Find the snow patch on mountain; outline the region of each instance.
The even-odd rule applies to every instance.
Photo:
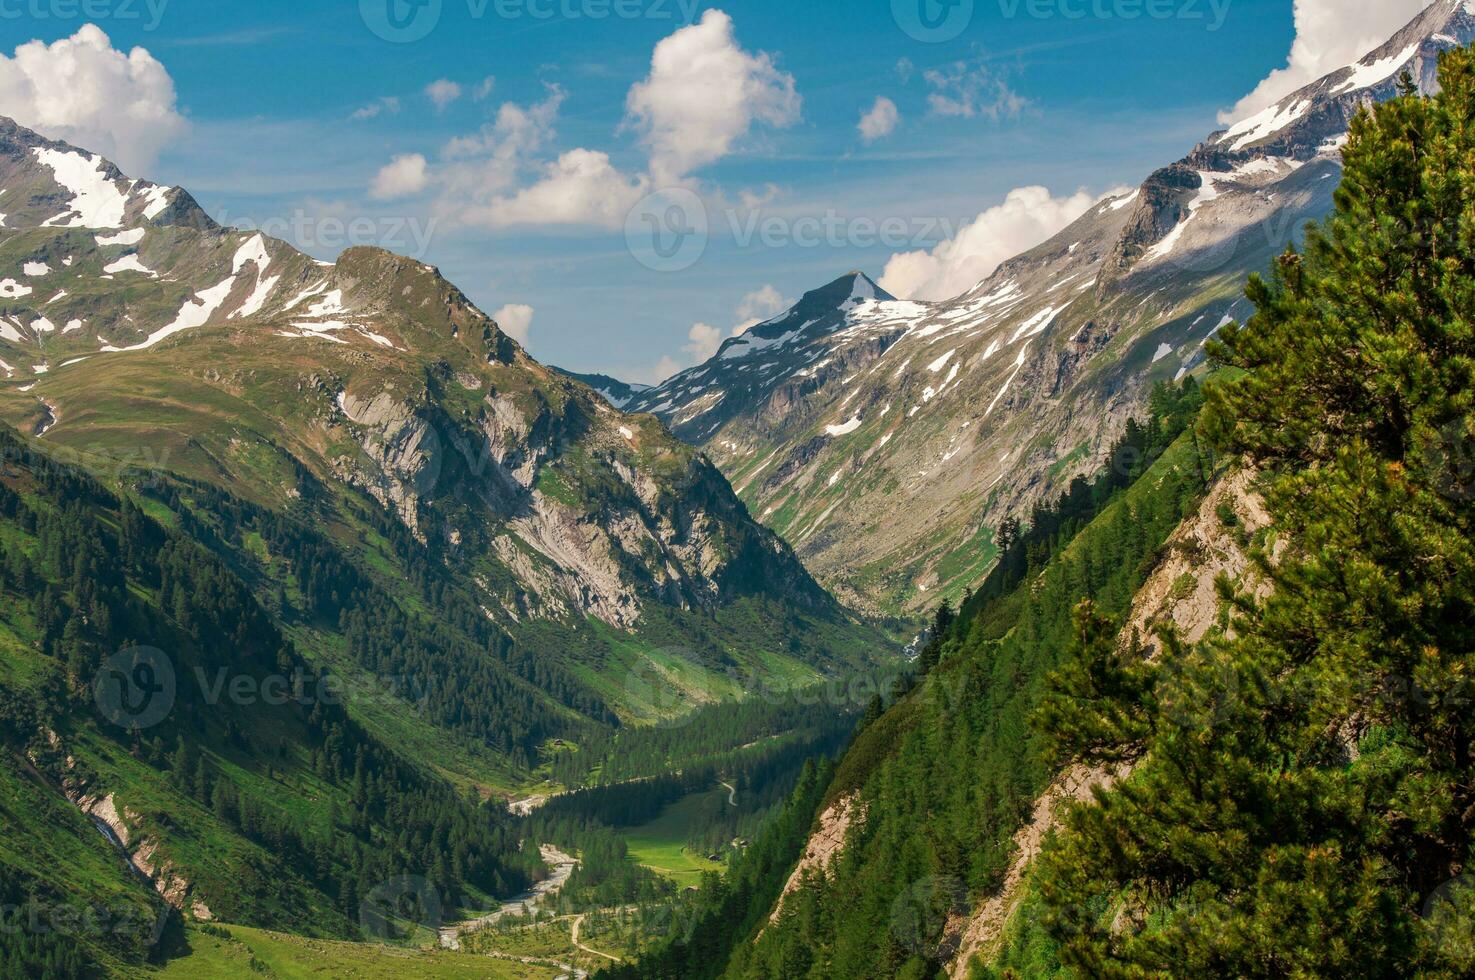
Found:
[[[1335,93],[1359,90],[1383,82],[1414,57],[1420,46],[1420,42],[1415,42],[1400,52],[1375,61],[1370,64],[1360,63],[1353,67],[1351,76],[1331,91]]]
[[[843,423],[838,425],[832,424],[826,426],[826,435],[832,437],[841,437],[849,434],[857,430],[862,425],[862,420],[860,416],[856,416]]]
[[[127,271],[137,272],[158,279],[157,273],[143,264],[136,253],[130,253],[103,267],[105,273],[112,274]]]
[[[79,152],[36,147],[32,149],[38,161],[53,170],[56,181],[72,193],[73,197],[66,210],[44,222],[42,226],[101,228],[118,228],[122,226],[128,198],[117,186],[117,181],[108,177],[104,159]]]
[[[98,235],[94,237],[99,246],[104,247],[118,245],[130,246],[138,244],[144,237],[147,232],[142,227],[123,231],[108,235]]]

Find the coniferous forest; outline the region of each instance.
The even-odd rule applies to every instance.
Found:
[[[241,23],[163,21],[152,54],[118,14],[111,35],[57,13],[0,19],[37,35],[0,61],[0,979],[295,977],[653,980],[983,980],[1475,977],[1475,2],[1274,3],[1244,21],[1221,9],[1222,46],[1200,44],[1189,15],[985,11],[968,3],[832,11],[604,17],[470,16],[444,3],[357,4],[346,49],[333,11],[239,12]],[[448,221],[405,256],[378,240],[339,248],[214,219],[186,189],[126,175],[99,150],[170,173],[261,166],[238,192],[217,172],[211,194],[254,205]],[[1122,185],[1120,170],[1215,101],[1220,126],[1177,161]],[[1017,170],[1034,179],[956,226],[933,216]],[[1223,85],[1261,72],[1267,36],[1292,32],[1289,60],[1242,98]],[[278,55],[281,72],[215,91],[245,49]],[[233,130],[305,145],[289,179]],[[625,97],[578,101],[569,78],[608,80],[637,70]],[[898,245],[870,236],[896,208],[933,229]],[[618,360],[676,323],[681,359]],[[506,67],[472,80],[465,45],[491,38]],[[358,173],[412,119],[422,146]],[[335,77],[305,71],[291,46],[309,36]],[[178,110],[176,84],[200,91],[198,136]],[[877,268],[804,285],[838,256]],[[474,260],[473,300],[441,272]],[[617,150],[591,149],[610,105]],[[266,111],[290,84],[301,118]],[[833,237],[801,257],[810,218]],[[638,58],[608,39],[643,29]]]

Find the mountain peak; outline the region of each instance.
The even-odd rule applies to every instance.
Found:
[[[888,293],[863,272],[852,270],[823,286],[805,293],[793,310],[807,311],[818,308],[837,309],[848,304],[855,306],[870,299],[883,302],[894,301],[895,297]]]
[[[202,232],[214,232],[220,228],[182,188],[158,185],[145,180],[132,180],[108,159],[62,141],[50,139],[8,117],[0,116],[0,187],[7,192],[4,227],[11,229],[50,227],[120,230],[149,225],[186,225]]]

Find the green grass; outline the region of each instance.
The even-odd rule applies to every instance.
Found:
[[[164,968],[139,973],[144,976],[183,980],[241,977],[286,979],[340,977],[368,980],[456,980],[460,978],[492,978],[496,980],[525,980],[554,977],[560,972],[550,967],[521,964],[480,955],[437,950],[420,950],[374,944],[317,940],[240,926],[214,927],[230,934],[228,939],[192,928],[186,933],[190,954],[170,961]]]
[[[698,885],[703,873],[724,871],[725,864],[708,860],[706,855],[697,854],[686,846],[694,818],[703,798],[719,794],[725,797],[727,790],[720,788],[691,795],[666,807],[657,818],[648,823],[617,832],[625,841],[633,860],[684,887]]]

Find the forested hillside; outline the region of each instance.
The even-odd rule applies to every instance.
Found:
[[[1475,809],[1470,710],[1475,658],[1475,495],[1468,450],[1475,442],[1474,235],[1475,53],[1446,55],[1437,96],[1421,96],[1407,78],[1400,97],[1354,120],[1334,214],[1246,290],[1257,312],[1209,348],[1218,369],[1203,389],[1158,390],[1150,423],[1131,428],[1116,457],[1145,452],[1144,467],[1076,484],[1053,508],[1037,508],[1029,525],[1002,529],[1003,560],[957,613],[944,604],[912,687],[871,715],[814,810],[812,829],[844,836],[825,862],[805,862],[801,886],[776,904],[773,924],[737,917],[748,930],[728,947],[696,933],[650,964],[649,975],[676,976],[674,964],[698,964],[696,975],[764,978],[964,975],[957,942],[966,922],[1002,891],[1022,827],[1057,772],[1111,773],[1043,830],[1043,853],[999,912],[1008,928],[971,963],[974,976],[1386,976],[1465,977],[1475,971],[1475,889],[1469,868]],[[1160,548],[1213,481],[1248,466],[1270,527],[1249,535],[1228,503],[1201,512],[1249,551],[1251,575],[1219,578],[1219,625],[1185,638],[1168,621],[1152,641],[1127,627],[1136,592],[1166,556]],[[1194,594],[1204,574],[1186,537],[1168,567],[1189,569],[1165,591]]]
[[[526,854],[500,809],[466,797],[447,782],[383,744],[350,716],[333,674],[309,663],[257,602],[236,571],[199,543],[72,467],[56,464],[11,433],[0,431],[0,675],[6,827],[0,858],[6,896],[41,921],[86,910],[127,927],[72,930],[5,929],[6,955],[44,973],[43,962],[91,975],[101,966],[140,962],[168,946],[180,912],[321,935],[359,935],[361,913],[376,902],[376,891],[408,874],[452,909],[465,896],[515,892],[543,870],[535,852]]]
[[[1126,660],[1099,642],[1087,642],[1050,733],[1071,760],[1127,759],[1133,777],[1074,815],[1041,868],[1048,929],[1066,966],[1089,975],[1469,976],[1475,968],[1475,893],[1468,864],[1475,827],[1475,725],[1470,712],[1475,665],[1475,499],[1469,462],[1475,382],[1475,252],[1473,248],[1475,57],[1468,49],[1445,57],[1436,98],[1408,94],[1357,119],[1345,154],[1346,174],[1329,221],[1248,290],[1258,312],[1241,328],[1226,330],[1213,355],[1240,373],[1211,388],[1204,424],[1217,445],[1265,470],[1263,492],[1277,538],[1256,557],[1273,589],[1267,597],[1228,593],[1234,631],[1167,654],[1183,695],[1169,705],[1145,695],[1159,667]]]
[[[741,866],[757,879],[738,890],[726,886],[715,892],[713,917],[746,927],[729,945],[701,929],[649,964],[650,975],[759,977],[930,976],[946,953],[938,948],[947,917],[961,910],[967,898],[997,887],[1010,858],[1010,837],[1053,772],[1027,722],[1042,698],[1046,674],[1066,657],[1071,645],[1073,610],[1083,596],[1093,596],[1107,608],[1123,611],[1153,563],[1156,550],[1196,503],[1213,473],[1213,462],[1196,450],[1190,430],[1203,398],[1192,379],[1179,388],[1160,387],[1150,419],[1131,427],[1112,455],[1112,465],[1092,482],[1081,478],[1053,506],[1037,508],[1034,529],[1017,532],[1007,560],[962,607],[961,615],[944,605],[911,676],[873,704],[862,729],[826,786],[810,793],[810,818],[841,800],[854,798],[864,815],[828,875],[812,874],[783,903],[780,919],[755,938],[804,843],[789,838],[784,858],[753,854]],[[898,914],[911,925],[896,929]]]

